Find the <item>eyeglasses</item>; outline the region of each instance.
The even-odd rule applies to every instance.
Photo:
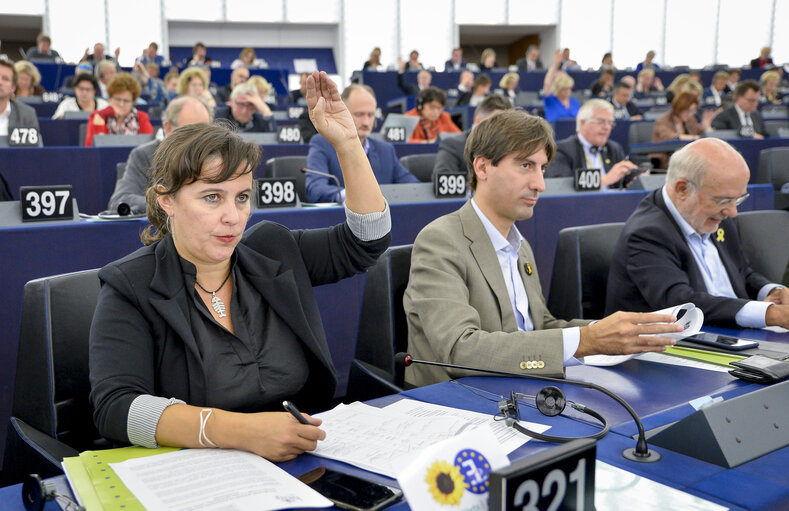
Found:
[[[751,195],[747,192],[740,196],[735,198],[721,198],[709,195],[705,192],[693,181],[687,180],[690,183],[701,193],[702,193],[711,199],[720,207],[725,207],[733,203],[735,206],[739,206]]]
[[[110,100],[122,105],[128,104],[132,104],[134,100],[130,99],[122,98],[116,96],[112,96],[111,98],[110,96]]]
[[[594,124],[598,124],[607,126],[612,128],[616,126],[616,122],[612,120],[603,119],[599,118],[591,118],[586,121]]]
[[[236,102],[235,104],[237,108],[242,109],[253,110],[256,108],[254,104],[248,103],[242,103]]]

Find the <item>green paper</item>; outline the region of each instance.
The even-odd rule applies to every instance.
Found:
[[[63,459],[62,465],[74,495],[78,497],[79,502],[87,509],[91,511],[103,511],[98,495],[97,495],[90,478],[81,459],[77,456],[73,457],[68,457]]]
[[[734,369],[729,363],[741,360],[747,357],[736,355],[680,346],[668,346],[665,353],[671,355],[700,361],[716,365],[727,367]]]

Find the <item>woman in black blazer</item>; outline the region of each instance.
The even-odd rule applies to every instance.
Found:
[[[244,232],[251,207],[252,173],[259,161],[260,149],[222,127],[204,124],[181,127],[164,140],[155,155],[146,209],[152,225],[142,236],[145,247],[100,270],[102,286],[90,336],[91,397],[97,427],[104,436],[120,442],[146,446],[216,447],[245,449],[274,461],[288,460],[307,450],[312,450],[325,435],[317,419],[308,418],[310,425],[301,424],[281,409],[282,400],[291,399],[307,410],[321,410],[330,405],[337,382],[312,287],[352,276],[372,265],[389,244],[389,212],[357,136],[354,123],[327,74],[314,72],[307,80],[307,97],[310,116],[317,129],[337,150],[346,184],[346,222],[330,228],[296,231],[265,221]]]

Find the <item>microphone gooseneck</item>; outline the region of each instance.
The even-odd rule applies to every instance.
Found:
[[[337,204],[342,204],[342,187],[340,183],[338,178],[333,174],[321,171],[310,169],[304,167],[300,169],[302,173],[307,173],[317,175],[328,178],[333,181],[337,188],[338,197]]]
[[[558,383],[564,383],[584,388],[595,389],[610,397],[624,407],[634,420],[638,430],[638,435],[636,447],[632,449],[627,449],[621,454],[628,460],[640,462],[653,462],[661,460],[661,455],[654,450],[650,450],[647,443],[643,424],[633,408],[623,399],[611,391],[599,385],[592,383],[538,375],[513,373],[495,370],[415,359],[406,353],[400,352],[395,355],[394,359],[395,363],[406,367],[415,364],[421,364],[476,372],[500,376],[530,379]]]

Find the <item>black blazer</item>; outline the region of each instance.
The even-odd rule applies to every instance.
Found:
[[[658,310],[675,305],[692,302],[704,312],[705,322],[736,326],[735,315],[749,299],[755,299],[759,290],[770,281],[749,267],[741,247],[735,221],[727,218],[720,225],[723,241],[718,241],[718,233],[712,233],[712,238],[727,272],[737,299],[714,296],[707,293],[702,275],[679,227],[668,210],[660,188],[646,196],[628,220],[617,242],[613,256],[607,284],[606,315],[621,310],[644,312]]]
[[[577,135],[573,135],[558,142],[557,145],[556,155],[545,173],[545,178],[564,177],[573,177],[575,169],[587,167],[583,146]],[[615,164],[625,159],[624,149],[616,141],[609,139],[603,148],[603,157],[604,169],[606,172]]]
[[[738,114],[733,105],[722,111],[712,119],[711,123],[712,129],[727,130],[740,130],[741,124]],[[754,131],[765,137],[769,137],[763,119],[760,112],[757,110],[750,114],[753,125]]]
[[[456,135],[445,137],[440,140],[432,175],[434,179],[436,175],[440,171],[468,172],[465,161],[464,152],[466,142],[472,130],[468,129]]]
[[[204,365],[189,323],[188,295],[178,257],[171,236],[160,240],[102,268],[98,274],[102,284],[91,330],[89,351],[91,395],[96,425],[102,436],[128,444],[127,419],[130,405],[137,396],[144,394],[177,398],[196,406],[203,406],[206,398]],[[310,370],[306,385],[293,399],[306,409],[317,411],[330,406],[336,387],[337,380],[312,287],[337,281],[361,272],[373,265],[389,244],[390,234],[373,242],[359,242],[345,223],[330,228],[292,231],[278,224],[265,221],[249,228],[236,248],[237,264],[251,284],[302,342]]]

